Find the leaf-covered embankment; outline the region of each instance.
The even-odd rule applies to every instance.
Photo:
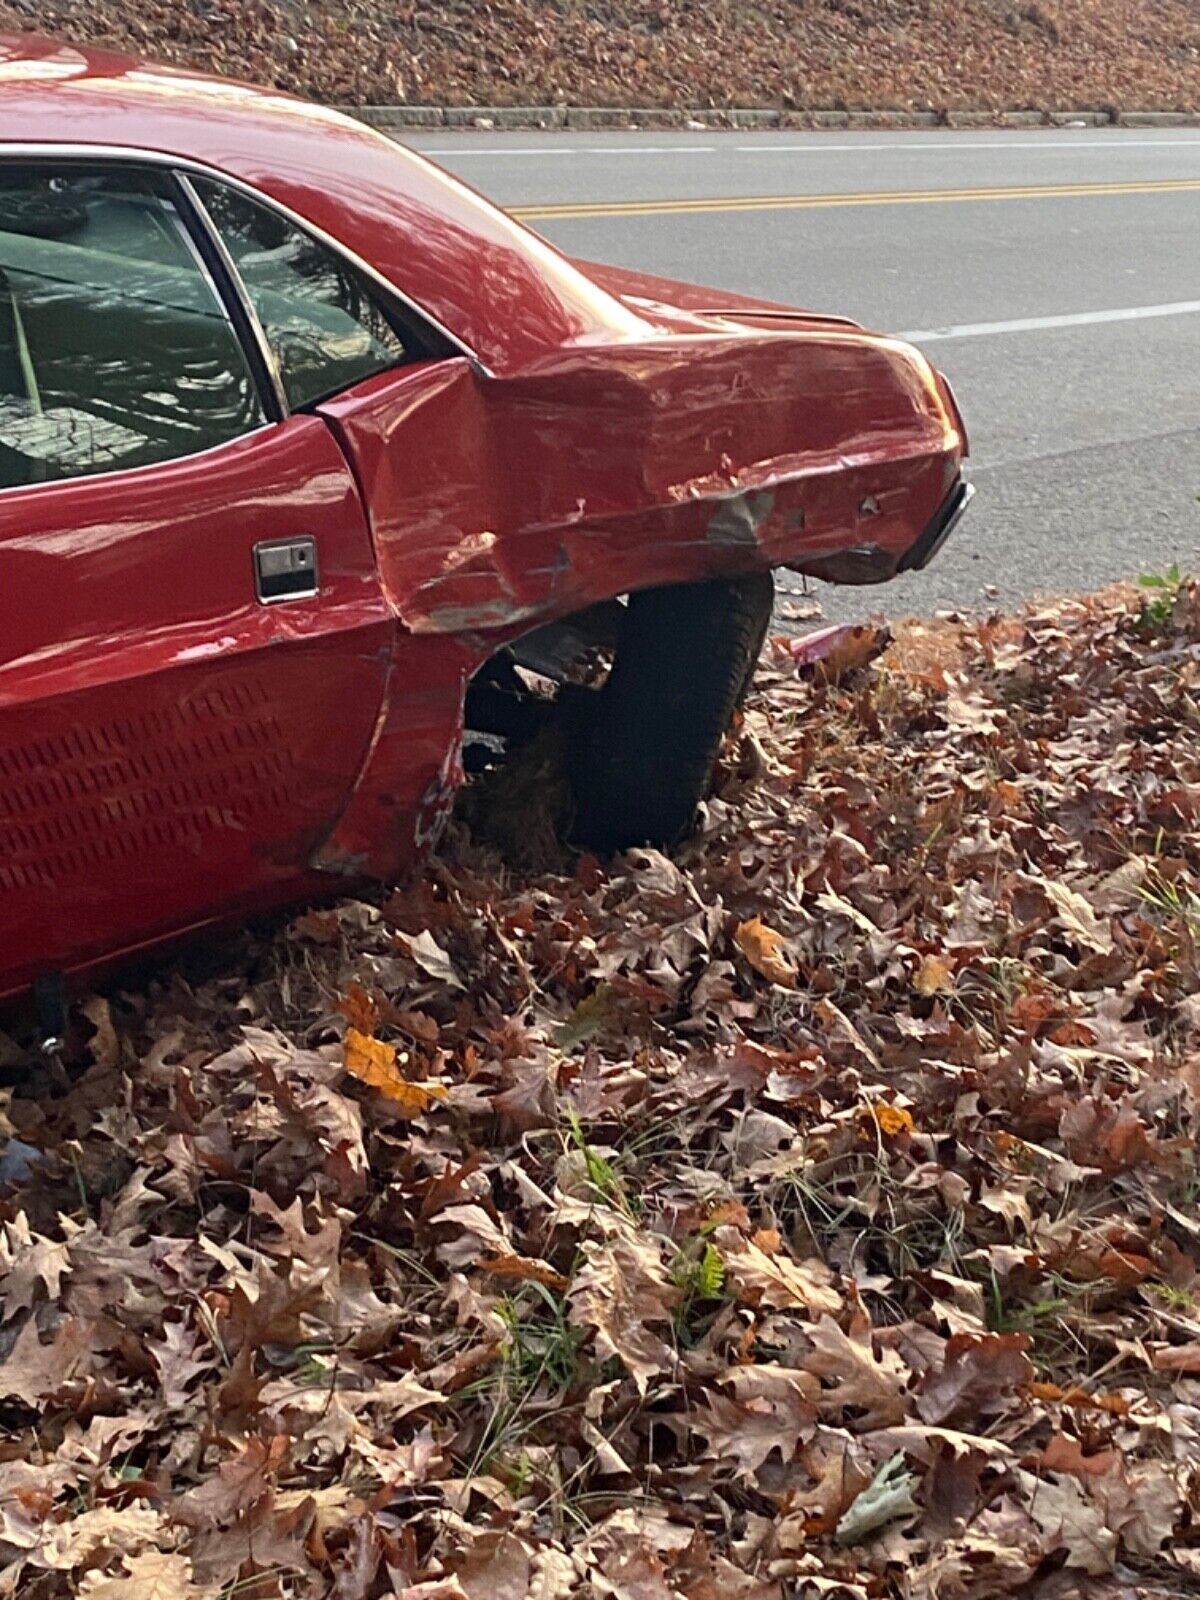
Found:
[[[726,107],[913,109],[1200,109],[1200,23],[1193,0],[815,0],[525,0],[438,0],[214,0],[18,0],[0,0],[0,32],[32,28],[73,41],[97,41],[155,59],[202,68],[342,104]]]

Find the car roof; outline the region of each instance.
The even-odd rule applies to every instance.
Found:
[[[494,370],[516,370],[569,343],[636,337],[647,325],[544,241],[425,159],[351,117],[279,92],[141,60],[112,51],[29,34],[0,35],[0,158],[7,146],[36,144],[144,152],[202,165],[248,184],[319,228],[369,263]]]

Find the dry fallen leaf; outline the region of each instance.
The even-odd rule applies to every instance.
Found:
[[[1112,936],[1105,920],[1098,916],[1083,896],[1057,880],[1047,879],[1041,885],[1043,891],[1053,903],[1065,932],[1082,947],[1104,953],[1111,951],[1113,944]]]
[[[289,1455],[289,1439],[279,1434],[268,1442],[254,1436],[231,1458],[222,1462],[215,1476],[183,1495],[171,1510],[172,1520],[193,1528],[227,1525],[250,1515],[255,1506],[271,1496],[274,1479]]]
[[[747,1240],[730,1228],[720,1228],[713,1237],[721,1253],[730,1285],[751,1304],[780,1308],[802,1306],[814,1315],[835,1315],[841,1308],[841,1297],[833,1286],[833,1275],[821,1262],[812,1260],[796,1263],[783,1254],[767,1250],[753,1240]]]
[[[43,1537],[31,1560],[34,1566],[67,1572],[115,1555],[130,1557],[166,1535],[162,1513],[136,1503],[128,1507],[102,1506],[91,1508],[65,1521],[43,1529]]]
[[[31,1315],[22,1325],[5,1361],[0,1367],[0,1394],[35,1408],[69,1384],[92,1371],[95,1353],[93,1345],[94,1327],[78,1318],[67,1318],[61,1322],[52,1341],[43,1342],[40,1337],[37,1319]]]
[[[739,1475],[751,1483],[770,1458],[777,1455],[781,1464],[790,1463],[802,1441],[811,1436],[816,1410],[812,1398],[804,1394],[799,1382],[805,1374],[790,1374],[783,1383],[768,1384],[762,1367],[744,1369],[752,1383],[740,1385],[733,1399],[720,1392],[707,1392],[703,1406],[690,1418],[690,1426],[707,1441],[709,1456],[733,1462]]]
[[[1063,1388],[1056,1384],[1036,1381],[1032,1381],[1026,1386],[1033,1397],[1044,1402],[1059,1403],[1071,1409],[1102,1411],[1112,1416],[1123,1417],[1130,1412],[1130,1401],[1126,1397],[1116,1394],[1086,1391],[1076,1387]]]
[[[351,1026],[345,1036],[345,1068],[360,1081],[381,1092],[399,1117],[410,1120],[421,1115],[435,1102],[446,1098],[447,1088],[440,1083],[416,1081],[405,1078],[399,1068],[399,1056],[395,1046],[360,1032]]]
[[[917,1407],[922,1419],[935,1424],[971,1421],[998,1408],[1006,1395],[1030,1379],[1033,1369],[1026,1354],[1030,1341],[1026,1334],[954,1334],[947,1343],[942,1367],[928,1373],[921,1384]]]
[[[119,1065],[121,1057],[120,1042],[113,1022],[111,1006],[107,1000],[99,996],[89,996],[79,1008],[94,1029],[89,1048],[93,1059],[98,1066],[111,1069]]]
[[[441,983],[453,988],[463,987],[448,954],[437,942],[427,929],[416,935],[396,934],[397,945],[429,976]]]
[[[901,1423],[907,1411],[905,1391],[911,1372],[896,1352],[885,1349],[876,1354],[867,1338],[853,1338],[842,1331],[833,1317],[826,1315],[806,1333],[814,1348],[804,1361],[805,1369],[834,1384],[819,1401],[822,1416],[845,1423],[854,1431],[868,1431]]]
[[[373,996],[359,983],[352,982],[338,1003],[338,1009],[347,1020],[351,1029],[361,1034],[372,1034],[379,1020],[379,1006]]]
[[[183,1408],[189,1403],[189,1387],[196,1377],[211,1370],[216,1364],[218,1357],[209,1338],[197,1329],[182,1321],[170,1321],[163,1324],[161,1341],[147,1341],[146,1348],[158,1369],[163,1403],[168,1407]]]
[[[205,1592],[192,1581],[192,1565],[183,1554],[159,1551],[145,1551],[127,1560],[120,1576],[108,1577],[93,1572],[85,1575],[77,1591],[80,1600],[208,1600]]]
[[[1105,1476],[1110,1473],[1120,1458],[1114,1450],[1101,1450],[1089,1455],[1085,1454],[1079,1440],[1064,1434],[1055,1434],[1042,1451],[1040,1464],[1045,1470],[1053,1472],[1066,1472],[1082,1479]]]
[[[510,1254],[479,1258],[478,1265],[481,1270],[495,1277],[537,1282],[559,1291],[565,1290],[569,1285],[570,1280],[550,1267],[545,1263]]]
[[[619,1358],[633,1378],[643,1395],[654,1377],[673,1368],[676,1358],[669,1342],[674,1310],[681,1293],[665,1272],[659,1252],[649,1241],[619,1236],[610,1243],[591,1247],[569,1290],[570,1321],[575,1328],[590,1329],[600,1359]]]
[[[1103,1508],[1088,1498],[1084,1488],[1075,1478],[1065,1475],[1045,1479],[1022,1473],[1020,1477],[1032,1519],[1048,1538],[1051,1550],[1063,1550],[1067,1567],[1093,1574],[1102,1574],[1113,1570],[1119,1535],[1109,1525]]]
[[[796,967],[788,952],[784,937],[764,923],[760,917],[756,916],[737,925],[733,941],[755,970],[770,981],[786,988],[795,988],[797,977]]]
[[[954,985],[952,964],[944,958],[934,955],[928,955],[923,958],[914,981],[914,987],[919,994],[929,997],[939,993],[952,992]]]
[[[71,1265],[69,1248],[66,1242],[52,1240],[32,1232],[25,1212],[18,1212],[13,1220],[0,1224],[0,1303],[3,1307],[3,1320],[7,1321],[18,1312],[31,1309],[37,1300],[58,1299],[64,1274],[69,1272]]]

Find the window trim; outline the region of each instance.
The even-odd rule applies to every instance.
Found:
[[[107,162],[169,170],[181,179],[195,174],[238,191],[277,214],[288,223],[308,234],[374,285],[386,305],[390,304],[402,321],[412,320],[417,336],[445,347],[444,356],[465,357],[482,377],[495,375],[468,344],[415,302],[372,265],[318,225],[243,180],[195,158],[135,147],[55,141],[25,141],[0,144],[0,163],[28,160],[59,160],[97,165]]]
[[[321,404],[384,372],[396,371],[422,360],[447,359],[447,352],[437,347],[445,341],[425,327],[413,327],[414,317],[397,303],[395,295],[378,289],[376,279],[365,275],[347,253],[326,242],[318,230],[298,220],[293,222],[284,210],[244,187],[206,176],[204,181],[243,195],[320,246],[342,269],[365,281],[365,287],[394,334],[406,344],[417,342],[426,348],[402,360],[393,361],[371,373],[324,390],[294,406],[288,396],[284,375],[250,291],[209,207],[187,173],[178,170],[174,175],[195,212],[195,222],[217,259],[222,277],[229,279],[231,293],[248,322],[249,335],[264,366],[274,402],[282,408],[282,415],[313,413]]]
[[[202,264],[242,347],[269,421],[280,422],[288,417],[290,410],[279,369],[263,328],[245,287],[225,244],[186,173],[172,170],[171,179],[178,196],[180,214],[193,251]]]

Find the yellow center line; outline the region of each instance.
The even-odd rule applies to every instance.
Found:
[[[1092,183],[906,191],[649,200],[635,201],[549,203],[509,207],[513,215],[526,221],[575,218],[702,213],[708,212],[807,209],[881,205],[902,205],[1166,193],[1200,190],[1200,178],[1116,183]]]

